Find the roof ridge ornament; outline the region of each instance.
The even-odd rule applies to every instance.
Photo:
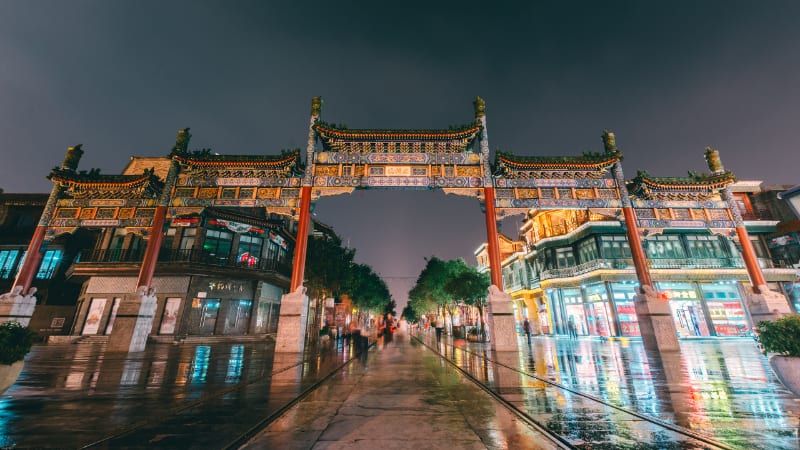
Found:
[[[321,112],[322,100],[321,96],[317,96],[312,98],[311,107],[311,115],[314,116],[319,116]]]
[[[184,154],[188,153],[188,145],[192,135],[189,132],[190,128],[188,126],[182,130],[179,130],[176,139],[175,144],[171,152],[171,153]]]
[[[78,166],[78,164],[84,152],[82,149],[82,144],[78,144],[68,148],[65,157],[60,169],[75,172]]]
[[[709,168],[713,175],[718,175],[726,172],[723,166],[719,155],[719,151],[711,148],[712,147],[706,147],[704,156]]]
[[[604,148],[605,154],[621,155],[616,145],[615,140],[615,134],[605,128],[603,131],[602,137]]]
[[[477,118],[484,117],[485,115],[485,102],[480,96],[476,96],[476,98],[474,102],[473,102],[475,113],[475,117]]]

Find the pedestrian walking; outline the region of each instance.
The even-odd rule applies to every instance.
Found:
[[[531,340],[531,325],[529,319],[525,316],[523,323],[523,329],[526,335],[527,341],[530,346]]]
[[[441,340],[442,333],[444,328],[444,322],[441,316],[437,316],[437,317],[434,324],[437,341],[438,342],[442,341]]]
[[[569,338],[572,339],[577,339],[577,329],[576,324],[574,318],[574,316],[570,316],[568,320],[568,326]]]

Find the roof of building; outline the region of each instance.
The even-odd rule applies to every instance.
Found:
[[[586,170],[602,168],[609,166],[619,160],[621,156],[619,153],[597,153],[587,152],[578,156],[521,156],[502,151],[497,151],[495,161],[495,166],[499,171],[518,170],[544,170],[581,169]]]
[[[639,170],[635,178],[628,182],[628,188],[631,193],[643,189],[649,190],[668,191],[672,190],[685,191],[689,190],[706,191],[711,188],[719,188],[731,184],[736,180],[734,176],[729,170],[719,174],[709,174],[690,172],[688,177],[654,177],[644,170]]]

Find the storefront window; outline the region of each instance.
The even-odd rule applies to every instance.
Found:
[[[701,297],[695,287],[692,283],[665,282],[661,283],[657,283],[658,289],[665,301],[669,301],[673,316],[674,321],[679,337],[706,336],[710,336],[710,331],[706,319],[701,302]]]
[[[796,313],[800,313],[800,282],[787,282],[783,283],[783,287],[790,302]]]
[[[599,259],[599,255],[595,239],[594,238],[590,238],[584,240],[578,244],[577,248],[580,263],[585,263],[594,260]]]
[[[720,241],[719,236],[707,235],[686,235],[687,247],[691,258],[723,258],[727,257],[723,243]]]
[[[205,240],[203,244],[204,253],[214,259],[225,260],[230,256],[232,244],[233,233],[225,231],[211,230],[207,230]]]
[[[609,336],[617,335],[613,322],[605,284],[601,283],[592,286],[588,286],[585,291],[587,299],[587,317],[590,335]]]
[[[561,292],[564,303],[567,319],[567,325],[572,320],[575,324],[577,335],[589,335],[583,301],[580,290],[578,289],[561,289]]]
[[[238,300],[234,300],[226,301],[227,305],[225,324],[223,334],[230,335],[228,334],[239,335],[246,334],[248,328],[252,305],[252,300],[240,299]]]
[[[657,235],[649,237],[645,240],[645,246],[648,258],[661,259],[681,259],[685,258],[685,254],[679,235]]]
[[[197,230],[196,228],[185,228],[182,233],[180,246],[180,250],[188,251],[192,249],[195,242],[195,238]]]
[[[213,335],[220,307],[220,299],[210,299],[194,298],[192,302],[192,307],[189,328],[190,334],[203,335]]]
[[[715,331],[718,336],[746,336],[751,334],[751,330],[748,326],[742,304],[737,282],[733,281],[723,281],[714,283],[700,283],[700,287],[703,293],[709,313],[710,318]]]
[[[62,256],[62,250],[48,250],[42,257],[39,269],[36,276],[37,279],[51,279]]]
[[[558,268],[562,268],[571,267],[575,265],[575,260],[573,252],[571,248],[560,248],[556,250]]]
[[[620,335],[625,336],[639,336],[641,335],[635,310],[634,301],[636,293],[634,284],[624,283],[611,283],[610,285],[614,301],[616,307],[618,320],[620,324]]]
[[[601,248],[603,259],[617,259],[630,258],[631,254],[629,245],[625,236],[601,236]]]
[[[0,250],[0,278],[6,279],[12,277],[15,273],[16,262],[20,252],[19,250]]]
[[[257,265],[261,254],[261,248],[263,239],[259,237],[253,236],[241,235],[239,241],[237,259],[237,263],[251,267]]]

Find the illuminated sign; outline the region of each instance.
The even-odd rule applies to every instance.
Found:
[[[693,300],[698,298],[696,291],[692,290],[664,290],[661,295],[668,300],[673,300],[671,299],[680,300]]]

